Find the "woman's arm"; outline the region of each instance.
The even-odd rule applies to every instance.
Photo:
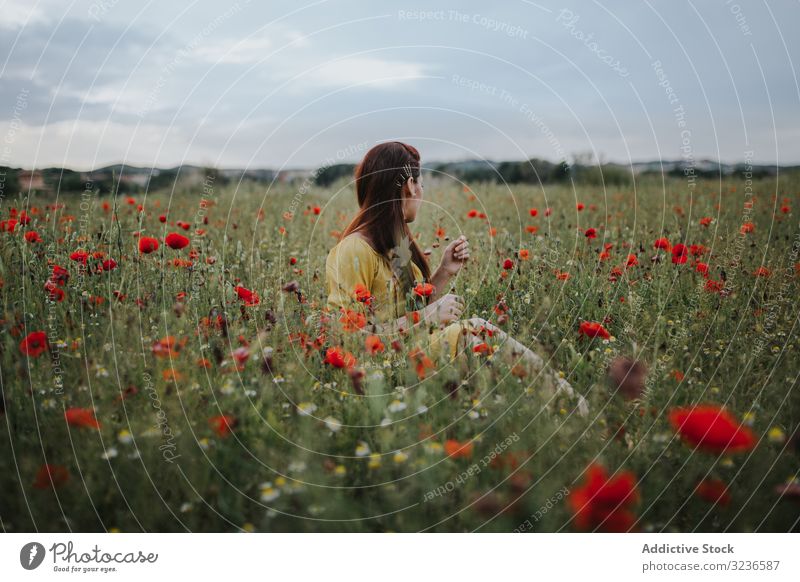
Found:
[[[451,280],[461,269],[470,257],[469,247],[469,243],[465,235],[461,235],[450,243],[445,249],[439,266],[431,277],[431,284],[436,288],[437,292],[440,296]]]
[[[464,309],[463,299],[453,294],[447,294],[419,310],[386,323],[372,325],[376,332],[387,333],[405,331],[420,325],[426,325],[432,323],[449,323],[459,319]]]

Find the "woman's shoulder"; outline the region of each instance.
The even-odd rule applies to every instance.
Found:
[[[345,236],[331,249],[326,260],[328,265],[335,261],[340,263],[347,260],[352,257],[357,257],[360,261],[364,261],[370,263],[375,261],[377,257],[377,253],[365,239],[356,233]]]
[[[331,254],[349,253],[364,254],[376,254],[376,252],[367,241],[367,240],[357,233],[352,233],[343,238],[335,245],[331,251]]]

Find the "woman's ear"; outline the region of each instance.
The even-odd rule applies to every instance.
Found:
[[[416,195],[416,190],[415,186],[414,179],[413,177],[409,177],[406,181],[406,187],[408,191],[410,196],[413,197]]]

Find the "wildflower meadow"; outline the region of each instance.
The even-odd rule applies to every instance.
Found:
[[[800,175],[789,173],[756,179],[741,172],[715,178],[640,176],[629,185],[466,183],[445,175],[426,174],[425,211],[411,229],[434,265],[449,240],[464,234],[472,245],[472,258],[451,285],[467,304],[464,316],[484,318],[538,352],[561,381],[554,387],[510,357],[497,337],[486,330],[453,361],[429,352],[425,321],[392,337],[370,329],[368,290],[353,289],[354,309],[337,313],[326,308],[325,258],[356,211],[352,180],[347,176],[324,188],[308,182],[218,184],[210,173],[202,183],[177,182],[144,194],[103,194],[95,190],[4,199],[0,212],[0,388],[0,521],[5,531],[554,532],[708,532],[797,531],[800,518],[798,287],[800,283]],[[419,281],[408,303],[424,301],[425,282]]]

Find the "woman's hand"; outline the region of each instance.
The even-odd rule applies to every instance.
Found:
[[[441,270],[449,276],[453,276],[458,273],[470,257],[469,243],[465,235],[461,235],[450,243],[445,249],[442,258],[439,268]]]
[[[447,294],[425,307],[425,320],[432,321],[438,323],[449,323],[458,320],[464,310],[464,301],[460,296],[452,294]]]

